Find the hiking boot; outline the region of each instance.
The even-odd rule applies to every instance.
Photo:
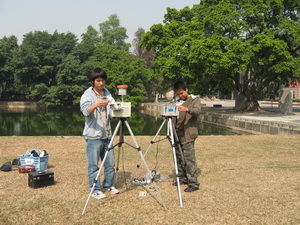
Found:
[[[194,191],[199,190],[199,187],[193,186],[189,186],[185,189],[183,190],[186,192],[193,192]]]
[[[93,197],[97,199],[102,199],[106,197],[106,195],[101,191],[97,191],[93,193],[92,196]]]
[[[119,190],[117,189],[113,186],[109,187],[111,188],[106,188],[106,190],[112,194],[119,194]]]

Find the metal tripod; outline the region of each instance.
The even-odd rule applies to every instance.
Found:
[[[148,173],[149,172],[150,172],[149,168],[144,158],[144,156],[141,151],[141,149],[136,140],[127,120],[127,118],[118,118],[119,120],[113,134],[108,146],[108,148],[100,165],[100,167],[96,176],[92,187],[88,197],[85,204],[84,208],[82,212],[83,216],[85,212],[91,196],[94,190],[96,184],[100,175],[101,169],[102,169],[106,159],[109,151],[113,149],[117,146],[121,147],[124,143],[138,150],[138,151],[140,155],[140,159],[144,165]],[[123,130],[125,126],[126,126],[129,132],[135,146],[129,144],[125,142],[124,141],[124,137]],[[118,131],[120,132],[119,135],[119,143],[113,146],[113,141]]]
[[[176,152],[175,148],[177,147],[181,156],[182,159],[184,159],[181,146],[179,143],[179,140],[173,123],[172,122],[172,116],[164,116],[164,120],[153,139],[151,140],[150,144],[146,150],[144,154],[144,158],[146,156],[152,145],[153,144],[161,141],[165,139],[169,139],[170,142],[172,147],[173,157],[174,164],[176,177],[177,187],[178,195],[180,206],[180,208],[183,208],[182,195],[181,196],[180,183],[178,174],[178,170],[177,161]],[[167,134],[166,138],[155,141],[161,130],[166,122],[168,123],[167,126]]]

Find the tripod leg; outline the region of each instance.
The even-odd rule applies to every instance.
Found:
[[[121,123],[119,131],[119,140],[118,145],[117,156],[117,160],[115,170],[116,172],[114,178],[114,183],[117,183],[118,179],[118,174],[120,162],[120,158],[122,147],[123,142],[124,144],[123,129],[123,123]]]
[[[125,123],[129,132],[134,143],[136,147],[137,148],[141,158],[141,160],[145,166],[145,167],[148,173],[149,171],[150,173],[150,170],[147,164],[141,151],[141,149],[139,145],[138,145],[133,133],[126,119],[125,122]]]
[[[174,140],[178,147],[179,153],[181,157],[183,165],[184,165],[184,169],[186,165],[186,164],[183,153],[182,148],[180,144],[178,136],[175,129],[174,125],[172,123],[172,127],[174,138]]]
[[[147,149],[143,155],[144,155],[145,158],[150,148],[156,139],[164,125],[166,121],[167,120],[164,120],[157,132],[153,139],[151,140],[150,144]]]
[[[119,169],[119,161],[120,157],[121,147],[124,142],[123,129],[123,124],[121,120],[121,122],[119,132],[119,138],[118,149],[118,153],[117,162],[116,171],[120,170]]]
[[[166,121],[166,118],[161,125],[153,139],[151,140],[149,145],[144,154],[143,153],[144,158],[145,158],[152,145],[155,141],[160,132],[164,125]],[[141,161],[139,161],[136,168],[139,168],[140,167]]]
[[[181,195],[180,184],[178,174],[177,160],[175,150],[175,146],[174,135],[172,127],[173,127],[171,118],[169,118],[168,121],[168,127],[169,129],[172,146],[173,156],[175,169],[177,185],[178,195],[180,204],[180,208],[183,208],[182,196]]]
[[[120,171],[119,170],[119,166],[120,158],[121,147],[118,147],[118,153],[117,158],[117,162],[116,166],[117,164],[116,168],[116,172]]]
[[[102,161],[99,169],[96,176],[92,187],[86,202],[84,208],[82,212],[82,214],[83,216],[85,212],[89,201],[92,194],[95,188],[95,186],[99,177],[101,170],[104,164],[107,157],[108,153],[111,149],[113,142],[113,141],[120,126],[121,122],[122,121],[119,121],[114,132],[112,137],[108,146],[108,150],[106,152]]]
[[[142,153],[140,146],[138,145],[136,140],[127,120],[125,120],[125,123],[127,127],[133,141],[140,155],[141,160],[143,163],[147,171],[147,173],[151,173],[151,172],[146,162],[143,154]],[[160,197],[160,203],[158,199],[157,201],[166,209],[167,208],[165,203],[163,199],[159,190],[159,188],[154,182],[153,185],[155,189],[155,191],[158,191],[159,199]],[[148,189],[149,193],[151,192]]]

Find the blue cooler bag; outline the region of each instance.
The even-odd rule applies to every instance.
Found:
[[[47,152],[45,150],[41,150],[37,148],[31,148],[26,151],[26,154],[20,156],[20,162],[21,166],[26,165],[32,165],[35,167],[36,171],[46,170],[48,167],[48,160],[49,156]]]

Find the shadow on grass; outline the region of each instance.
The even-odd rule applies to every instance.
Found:
[[[175,181],[176,181],[176,173],[175,169],[173,169],[171,174],[170,174],[167,176]],[[200,169],[198,166],[197,171],[197,173],[196,174],[198,178],[202,173],[201,167]]]
[[[115,184],[117,188],[123,188],[125,186],[127,187],[130,183],[132,173],[130,172],[122,171],[118,171],[120,172],[116,172],[115,177],[116,181],[115,179]]]

